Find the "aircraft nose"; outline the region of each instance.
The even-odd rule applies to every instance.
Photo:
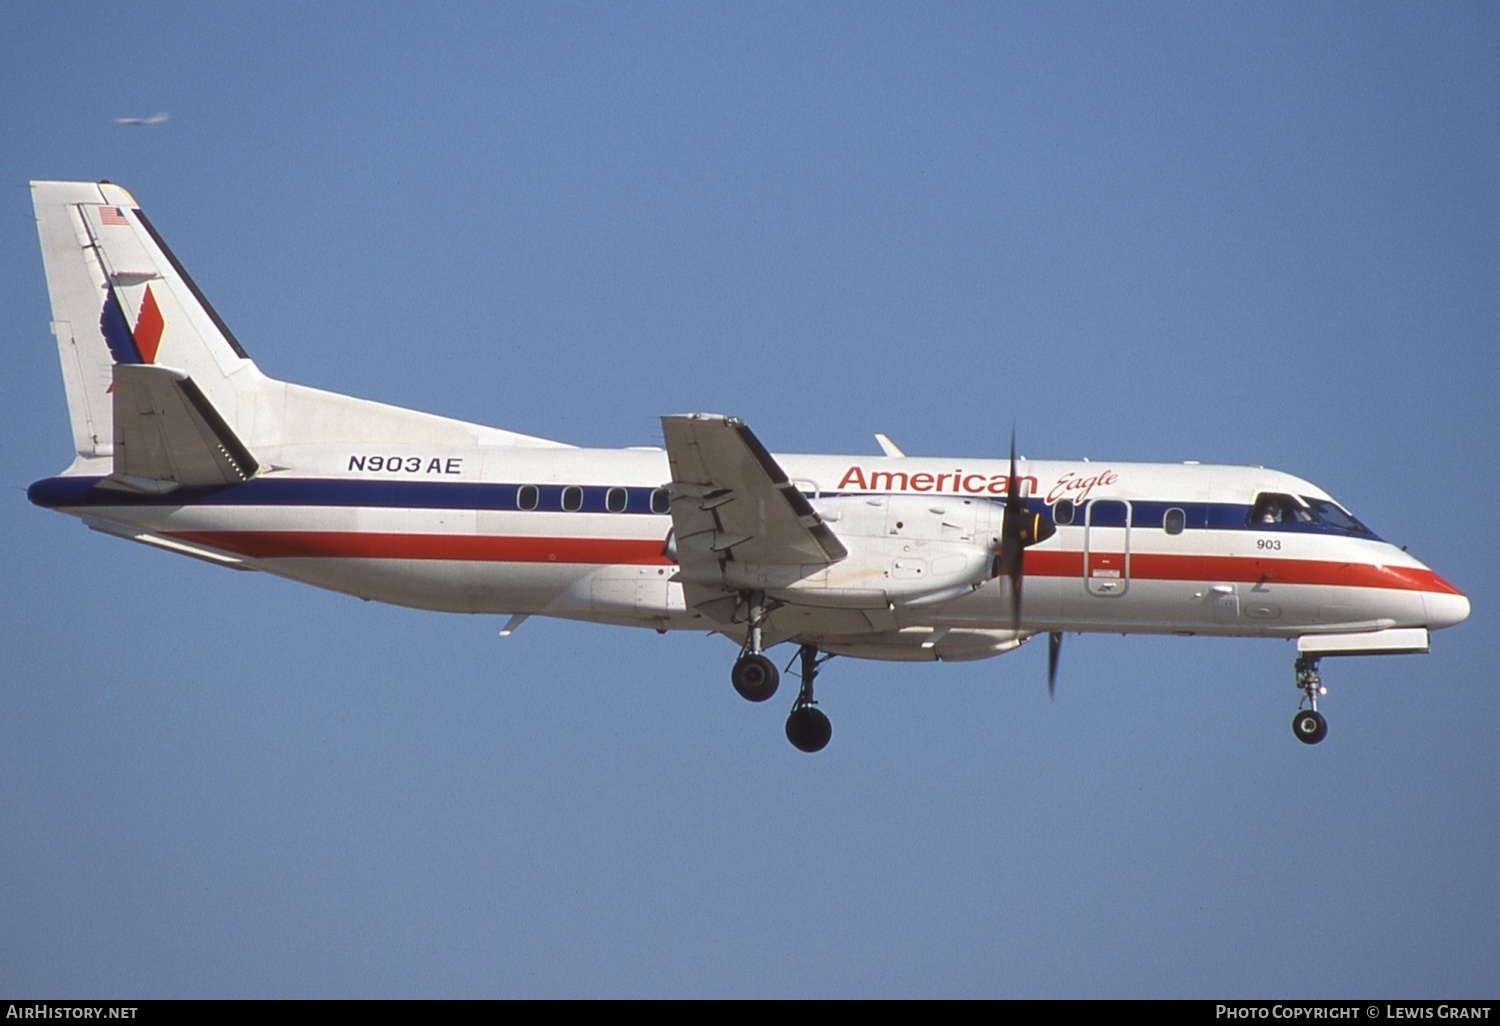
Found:
[[[1470,601],[1455,589],[1450,592],[1423,592],[1423,600],[1427,627],[1434,630],[1452,626],[1462,622],[1470,615]]]

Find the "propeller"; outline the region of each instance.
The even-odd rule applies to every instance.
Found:
[[[1009,470],[999,552],[995,556],[994,575],[1009,581],[1012,598],[1012,628],[1019,633],[1022,607],[1022,585],[1024,578],[1024,552],[1027,547],[1045,541],[1056,533],[1056,526],[1047,515],[1029,511],[1017,467],[1015,429],[1013,424],[1010,442]],[[1062,642],[1062,632],[1052,631],[1049,635],[1048,660],[1048,697],[1055,699],[1056,680]]]
[[[1009,581],[1012,596],[1013,630],[1019,631],[1022,605],[1022,585],[1024,577],[1024,549],[1045,540],[1056,534],[1056,527],[1046,515],[1029,512],[1021,480],[1017,472],[1015,430],[1013,425],[1010,443],[1009,472],[999,551],[995,557],[994,574]]]
[[[1048,689],[1049,699],[1055,699],[1056,680],[1063,637],[1062,632],[1054,631],[1049,633],[1048,664]]]

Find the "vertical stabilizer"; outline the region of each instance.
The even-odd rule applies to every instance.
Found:
[[[117,479],[185,483],[252,474],[257,463],[248,453],[294,444],[369,443],[399,440],[411,443],[561,447],[561,443],[273,380],[258,370],[127,191],[111,183],[31,182],[31,186],[76,449],[81,460],[114,459]],[[201,446],[221,451],[205,459]]]
[[[245,369],[258,376],[243,350],[169,251],[127,191],[109,183],[32,182],[32,192],[52,308],[52,322],[63,370],[76,450],[81,457],[109,457],[114,451],[113,370],[114,364],[167,366],[189,375],[214,405],[233,421],[236,402],[228,377]]]

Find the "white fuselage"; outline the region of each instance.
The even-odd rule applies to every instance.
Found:
[[[228,488],[144,496],[84,484],[94,478],[85,464],[33,488],[34,501],[80,516],[115,533],[373,600],[435,610],[542,615],[669,629],[714,629],[687,603],[669,547],[668,462],[662,451],[475,446],[289,446],[262,454],[268,472]],[[1018,467],[1024,493],[1058,523],[1057,535],[1027,551],[1022,631],[1111,631],[1284,637],[1448,625],[1467,616],[1468,601],[1424,565],[1388,542],[1315,524],[1249,522],[1255,496],[1271,492],[1326,501],[1330,497],[1310,483],[1272,470],[1221,466],[1025,461]],[[785,455],[775,458],[840,538],[859,541],[858,556],[793,581],[774,574],[748,583],[811,610],[805,630],[782,633],[877,658],[974,658],[1015,647],[1009,593],[996,583],[969,587],[1004,502],[1008,468],[1004,461]],[[911,631],[952,635],[944,649],[888,643]]]

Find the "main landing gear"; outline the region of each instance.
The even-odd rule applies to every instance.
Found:
[[[763,592],[754,592],[749,597],[748,622],[749,626],[745,647],[731,670],[731,681],[736,691],[749,702],[765,702],[774,695],[779,685],[779,673],[775,665],[762,651],[762,629],[767,612]]]
[[[1322,685],[1318,672],[1319,657],[1304,655],[1299,656],[1295,663],[1296,685],[1304,694],[1293,722],[1293,731],[1298,740],[1309,745],[1318,744],[1327,736],[1327,721],[1317,709],[1318,696],[1326,695],[1327,689]]]
[[[746,643],[731,672],[731,681],[736,691],[747,700],[758,703],[768,700],[778,690],[780,674],[775,665],[762,651],[763,627],[767,612],[763,593],[755,592],[747,597],[748,610]],[[804,643],[799,649],[801,686],[785,727],[787,738],[799,750],[810,753],[822,750],[830,741],[832,730],[829,720],[817,707],[813,695],[813,684],[821,664],[833,656],[820,654],[815,646]]]
[[[748,701],[763,702],[774,696],[779,686],[779,672],[773,662],[762,653],[746,652],[737,659],[731,671],[731,680],[736,691]]]
[[[813,695],[813,684],[822,663],[834,657],[830,654],[820,655],[816,647],[804,643],[799,649],[801,685],[798,696],[786,723],[786,736],[793,746],[804,752],[813,753],[820,751],[828,744],[832,732],[831,723],[823,712],[817,708]]]

